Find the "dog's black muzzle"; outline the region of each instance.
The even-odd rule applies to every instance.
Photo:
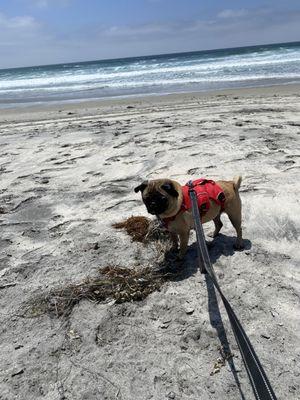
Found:
[[[145,200],[145,204],[148,212],[153,215],[157,215],[161,214],[167,210],[168,206],[168,201],[167,197],[161,195],[157,195]]]

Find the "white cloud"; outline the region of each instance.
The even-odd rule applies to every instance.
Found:
[[[2,33],[1,31],[6,30],[29,30],[37,28],[39,25],[35,19],[33,17],[29,16],[24,16],[8,17],[1,13],[0,12],[0,34]]]
[[[35,2],[34,0],[34,5],[39,8],[46,8],[48,5],[48,0],[36,0]]]
[[[103,33],[104,35],[113,37],[136,36],[142,35],[144,36],[160,34],[166,33],[171,30],[171,26],[167,24],[144,24],[146,25],[132,26],[113,26],[107,29]]]
[[[31,5],[35,7],[43,9],[43,8],[47,8],[53,5],[60,6],[64,7],[65,6],[69,5],[71,0],[31,0]]]
[[[109,27],[99,26],[78,26],[74,25],[74,29],[63,33],[56,30],[51,30],[51,25],[45,25],[31,16],[27,15],[10,17],[0,13],[0,68],[19,66],[47,64],[121,57],[211,49],[216,48],[242,46],[299,40],[299,26],[300,10],[276,12],[271,9],[234,10],[224,10],[213,18],[205,20],[196,18],[189,21],[175,21],[168,23],[156,23],[124,25],[117,25]],[[48,4],[53,4],[54,0],[48,0]]]
[[[219,13],[218,13],[217,17],[225,19],[233,18],[237,18],[246,16],[249,12],[245,9],[235,10],[229,9],[225,9],[227,10],[224,10]]]

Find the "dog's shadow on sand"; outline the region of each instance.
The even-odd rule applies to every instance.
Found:
[[[237,387],[238,388],[241,400],[245,400],[233,358],[231,355],[231,349],[224,326],[218,303],[218,300],[213,282],[208,274],[203,274],[206,285],[208,296],[208,305],[209,317],[211,325],[216,331],[220,342],[221,355],[230,355],[226,358]],[[178,281],[186,279],[197,272],[199,265],[197,250],[197,244],[193,243],[189,248],[184,262],[180,264],[169,259],[170,255],[166,255],[166,264],[170,272],[170,280]],[[241,250],[235,250],[234,245],[236,241],[236,237],[220,234],[207,244],[211,263],[213,264],[222,256],[230,257]],[[250,240],[244,239],[244,251],[250,249],[252,245]]]
[[[188,278],[196,273],[199,267],[199,263],[197,251],[197,244],[196,242],[188,247],[187,253],[183,261],[177,261],[175,252],[170,252],[166,253],[164,262],[160,265],[160,269],[170,273],[171,280],[180,281]],[[234,247],[237,237],[220,234],[217,237],[210,241],[206,242],[211,262],[213,266],[221,256],[229,257],[239,252],[251,249],[252,245],[251,241],[247,239],[243,240],[244,247],[242,250],[238,250]]]

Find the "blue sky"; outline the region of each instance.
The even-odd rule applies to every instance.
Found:
[[[0,0],[0,68],[102,59],[209,49],[281,42],[296,41],[300,40],[300,0],[269,1],[247,0],[110,0]]]

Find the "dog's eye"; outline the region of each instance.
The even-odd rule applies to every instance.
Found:
[[[169,191],[172,189],[172,185],[168,183],[166,183],[162,185],[161,188],[166,191],[168,192]]]
[[[161,186],[161,190],[162,189],[170,195],[174,197],[178,197],[178,193],[174,187],[172,183],[165,183]]]

